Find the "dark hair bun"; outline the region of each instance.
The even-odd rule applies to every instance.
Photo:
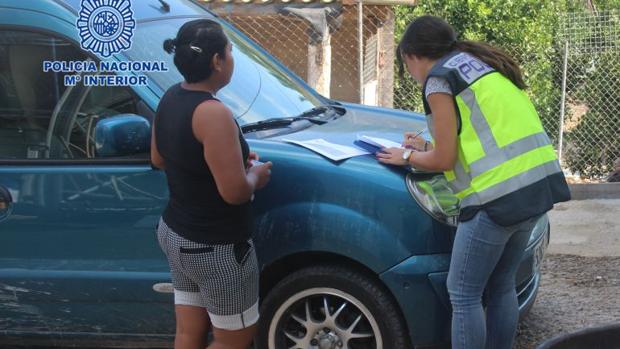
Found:
[[[176,39],[166,39],[163,44],[163,48],[166,52],[170,54],[174,52],[176,47]]]
[[[164,43],[164,49],[170,53],[174,52],[174,64],[187,82],[192,83],[202,81],[209,78],[212,73],[212,65],[213,57],[217,54],[224,60],[227,56],[226,49],[228,44],[228,40],[220,24],[215,21],[208,19],[199,19],[187,22],[181,26],[174,40],[167,39]]]

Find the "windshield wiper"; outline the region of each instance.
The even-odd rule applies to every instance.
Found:
[[[170,6],[167,2],[163,0],[159,0],[159,1],[161,5],[162,10],[167,13],[170,12]]]
[[[269,119],[241,126],[243,133],[276,128],[288,126],[295,122],[304,120],[316,124],[321,125],[326,123],[327,121],[322,120],[309,117],[292,117],[288,118],[277,118]]]
[[[278,118],[274,118],[260,121],[244,125],[241,128],[244,133],[283,127],[288,126],[295,122],[304,120],[314,124],[321,125],[326,123],[328,121],[315,117],[324,114],[334,108],[331,106],[319,106],[292,117]]]

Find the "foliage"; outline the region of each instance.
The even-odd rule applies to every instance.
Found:
[[[569,0],[421,0],[416,7],[396,7],[396,37],[397,43],[407,25],[417,16],[430,14],[442,17],[454,27],[461,40],[485,41],[506,51],[520,64],[530,96],[548,133],[556,146],[558,140],[566,32],[570,30],[571,40],[569,48],[567,104],[565,120],[575,120],[573,105],[582,106],[581,114],[572,128],[565,130],[565,162],[571,171],[593,177],[601,177],[611,170],[613,161],[620,156],[620,58],[618,54],[620,43],[601,42],[601,37],[613,37],[620,25],[620,18],[617,11],[620,7],[620,0],[599,0],[592,3],[587,1]],[[420,89],[411,78],[400,80],[396,77],[395,108],[423,111]],[[592,11],[614,14],[604,18],[616,25],[583,25],[577,30],[571,27],[575,25],[565,14],[589,16]],[[583,44],[593,45],[593,49],[575,54],[572,46]]]

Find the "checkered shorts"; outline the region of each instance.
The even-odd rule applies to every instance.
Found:
[[[190,241],[180,236],[169,228],[164,221],[160,219],[157,231],[159,243],[167,257],[171,271],[175,300],[175,304],[205,307],[209,314],[212,324],[217,328],[228,330],[239,330],[255,324],[259,319],[258,307],[259,279],[258,264],[252,240],[240,243],[224,245],[211,245]]]

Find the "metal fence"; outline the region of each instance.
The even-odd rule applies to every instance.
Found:
[[[562,56],[562,100],[560,106],[561,124],[559,153],[563,160],[563,165],[572,172],[588,177],[602,179],[615,168],[614,164],[620,157],[620,12],[615,12],[566,14],[559,32]]]
[[[234,24],[244,33],[259,44],[322,94],[338,100],[393,107],[394,75],[394,12],[392,6],[352,4],[344,6],[340,1],[329,4],[308,4],[273,2],[268,4],[245,5],[241,3],[227,4],[214,2],[206,5],[221,17]]]
[[[330,4],[301,5],[279,3],[252,6],[210,5],[211,9],[235,25],[324,95],[338,100],[418,111],[422,111],[420,88],[410,79],[399,80],[395,60],[396,21],[407,22],[414,18],[396,18],[397,6],[363,5],[357,2],[350,5],[346,1]],[[512,47],[504,47],[522,66],[532,99],[568,173],[601,181],[614,167],[614,161],[620,157],[620,17],[618,12],[595,13],[563,14],[556,39],[543,56],[533,57],[531,52],[520,51]]]

